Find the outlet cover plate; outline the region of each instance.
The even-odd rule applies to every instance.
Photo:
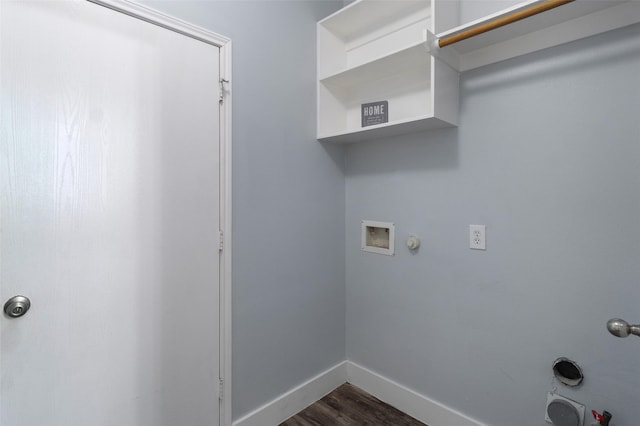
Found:
[[[469,235],[470,239],[469,241],[469,245],[471,249],[480,250],[486,250],[486,229],[485,225],[469,225]]]
[[[547,423],[553,424],[547,413],[547,408],[552,401],[557,400],[561,400],[566,402],[574,406],[578,412],[579,418],[579,425],[584,425],[585,413],[586,409],[585,406],[577,402],[557,394],[552,392],[548,392],[547,399],[547,403],[545,407],[545,419]]]

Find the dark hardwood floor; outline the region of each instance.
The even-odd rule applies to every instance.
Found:
[[[341,386],[328,395],[286,421],[279,426],[392,426],[428,426],[423,423],[387,404],[356,387],[348,383]]]

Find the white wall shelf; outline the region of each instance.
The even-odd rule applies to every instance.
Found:
[[[426,35],[436,29],[452,27],[457,19],[459,2],[449,0],[358,0],[318,23],[318,100],[317,135],[320,140],[336,142],[351,142],[401,134],[432,128],[457,125],[458,72],[430,55]],[[362,127],[360,104],[388,100],[388,123]],[[443,18],[434,18],[437,10]]]
[[[544,0],[528,0],[471,22],[436,34],[429,34],[429,46],[433,55],[442,59],[461,72],[539,50],[640,22],[640,2],[636,0],[577,0],[539,14],[454,44],[443,48],[437,47],[437,40],[475,27],[542,2]]]
[[[438,39],[459,33],[545,1],[541,0],[528,0],[457,27],[461,13],[459,0],[358,0],[319,22],[317,27],[318,41],[317,138],[324,141],[351,142],[391,136],[439,127],[456,126],[458,121],[458,73],[478,67],[636,23],[640,21],[640,0],[578,0],[443,48],[438,47]],[[362,127],[361,104],[388,101],[388,122]]]

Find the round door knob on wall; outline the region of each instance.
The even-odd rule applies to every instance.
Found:
[[[628,336],[631,334],[638,336],[640,336],[640,324],[632,325],[628,323],[624,320],[617,318],[612,318],[607,323],[607,328],[610,333],[617,337],[623,338]]]
[[[22,316],[26,314],[29,309],[31,304],[29,298],[22,296],[18,295],[11,298],[5,303],[4,307],[4,311],[7,316],[11,318],[17,318]]]

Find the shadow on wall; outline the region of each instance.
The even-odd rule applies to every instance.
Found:
[[[493,90],[497,87],[504,88],[518,85],[525,81],[539,80],[543,81],[558,76],[577,73],[588,68],[592,69],[597,66],[608,67],[615,63],[623,63],[634,59],[640,52],[640,26],[634,25],[621,30],[620,41],[612,45],[605,37],[593,36],[590,44],[580,44],[578,49],[575,44],[566,45],[557,47],[554,55],[550,57],[546,50],[532,54],[520,59],[515,58],[511,61],[521,61],[508,68],[502,68],[496,72],[486,72],[480,77],[472,79],[461,79],[461,91],[469,95]],[[499,67],[499,63],[480,68],[477,70],[486,70],[491,67]],[[473,76],[474,71],[468,73]]]
[[[323,148],[338,168],[345,174],[346,170],[345,151],[344,145],[337,144],[330,142],[317,141],[317,143],[320,143]]]
[[[457,169],[459,165],[459,151],[458,128],[444,128],[446,129],[429,130],[419,133],[405,135],[377,140],[368,141],[347,145],[346,152],[348,166],[347,176],[357,176],[391,174],[398,172],[406,173],[415,170],[440,170]]]

